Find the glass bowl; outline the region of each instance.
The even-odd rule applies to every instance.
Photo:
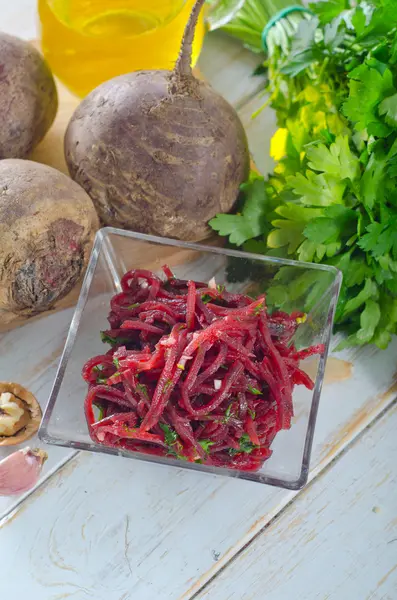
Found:
[[[285,260],[221,248],[182,242],[105,227],[98,232],[79,299],[76,308],[56,377],[39,432],[40,439],[46,443],[102,453],[120,455],[142,460],[231,476],[290,489],[300,489],[307,481],[312,443],[318,406],[333,323],[333,319],[341,282],[341,273],[333,267]],[[253,295],[267,290],[267,302],[288,311],[297,310],[307,312],[307,320],[297,328],[293,341],[299,348],[315,344],[324,343],[324,353],[309,360],[308,371],[316,382],[312,392],[301,386],[296,386],[293,395],[294,415],[291,429],[279,432],[272,445],[273,454],[257,472],[244,472],[110,448],[94,443],[89,436],[83,409],[87,386],[81,375],[82,366],[88,358],[106,351],[98,332],[106,328],[110,297],[121,290],[120,277],[131,268],[145,268],[159,273],[163,264],[168,264],[178,278],[208,281],[214,276],[218,284],[226,284],[228,289],[240,292],[246,291]]]

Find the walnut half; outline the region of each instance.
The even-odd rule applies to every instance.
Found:
[[[35,397],[27,390],[18,384],[14,383],[0,382],[0,446],[12,445],[16,445],[28,439],[34,435],[39,427],[42,415],[41,409]]]

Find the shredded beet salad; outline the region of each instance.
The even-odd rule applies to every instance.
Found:
[[[302,384],[312,390],[313,382],[299,367],[300,360],[323,350],[321,345],[298,351],[290,339],[306,316],[302,313],[267,312],[264,294],[254,300],[247,295],[231,293],[214,282],[206,283],[177,279],[168,267],[164,266],[165,281],[146,269],[126,272],[121,281],[122,292],[111,298],[111,310],[108,318],[110,329],[102,332],[102,340],[112,346],[106,354],[90,358],[81,372],[89,387],[85,402],[85,412],[91,438],[97,443],[121,449],[177,458],[193,462],[248,471],[258,470],[271,453],[270,445],[278,431],[290,428],[293,414],[292,393],[295,384]],[[93,406],[98,408],[99,415],[95,416]]]

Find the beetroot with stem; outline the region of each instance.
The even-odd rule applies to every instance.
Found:
[[[65,135],[65,156],[71,176],[89,193],[103,222],[108,225],[187,240],[201,240],[211,233],[207,223],[216,213],[231,211],[237,198],[240,184],[247,179],[249,168],[249,154],[245,132],[238,116],[232,106],[206,83],[195,78],[190,65],[195,25],[204,0],[198,0],[194,6],[184,34],[179,57],[173,70],[138,71],[112,79],[98,87],[85,98],[73,115]]]

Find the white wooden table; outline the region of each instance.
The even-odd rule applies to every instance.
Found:
[[[338,376],[329,376],[322,395],[313,450],[310,484],[299,494],[265,486],[118,458],[80,453],[71,458],[69,450],[50,447],[50,467],[61,459],[69,462],[18,506],[10,518],[0,524],[0,598],[39,600],[84,599],[109,600],[397,600],[397,339],[387,351],[382,353],[373,348],[337,355],[349,363],[331,363]],[[208,36],[199,66],[207,77],[238,109],[246,127],[257,164],[263,171],[272,167],[267,157],[269,136],[275,125],[271,114],[264,112],[256,122],[249,121],[252,111],[262,102],[257,93],[262,83],[250,75],[258,59],[224,36]],[[73,311],[68,310],[0,336],[0,380],[15,380],[32,390],[45,405]],[[0,0],[0,29],[27,38],[35,37],[34,0]]]

